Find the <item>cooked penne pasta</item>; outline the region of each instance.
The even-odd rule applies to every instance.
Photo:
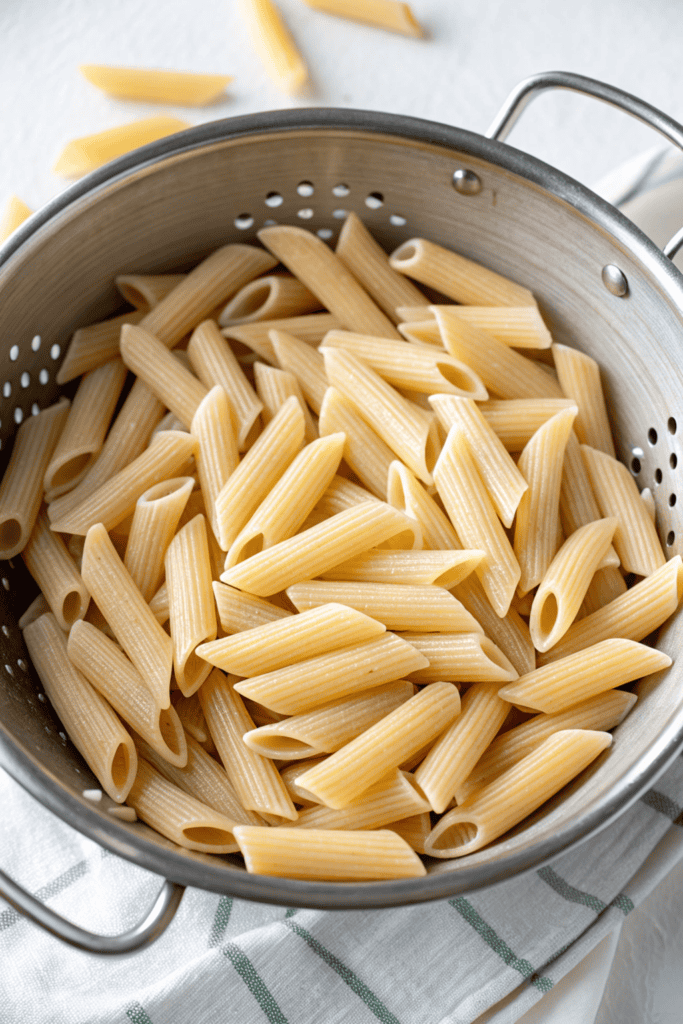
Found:
[[[543,666],[500,689],[499,694],[506,701],[548,713],[562,711],[603,691],[614,688],[667,667],[671,664],[671,659],[661,652],[630,640],[612,638]]]
[[[165,115],[159,115],[123,125],[70,141],[63,149],[53,168],[53,173],[66,178],[77,178],[126,153],[159,139],[182,131],[190,127],[188,123],[179,119]]]
[[[140,68],[116,67],[90,64],[80,66],[79,70],[89,82],[109,95],[119,98],[142,101],[163,102],[186,106],[204,106],[219,98],[224,92],[226,85],[232,81],[232,76]]]
[[[34,211],[20,199],[16,196],[11,196],[7,202],[3,216],[0,222],[0,244],[6,240]]]
[[[118,275],[115,279],[115,285],[125,300],[137,309],[145,312],[154,307],[185,279],[186,274],[168,274],[150,275],[133,274],[129,275]]]
[[[85,616],[90,600],[90,595],[67,549],[61,536],[51,531],[46,517],[43,512],[38,517],[28,542],[22,552],[22,557],[29,572],[38,585],[61,628],[67,632],[75,622]]]
[[[221,626],[226,633],[231,634],[247,630],[290,616],[292,613],[253,595],[245,593],[215,580],[212,585]]]
[[[307,807],[320,806],[319,801],[313,799],[309,796],[304,795],[300,790],[298,786],[298,777],[310,768],[322,762],[323,757],[317,757],[299,761],[298,760],[287,764],[279,770],[283,782],[294,803],[302,807]]]
[[[195,412],[207,393],[207,389],[168,349],[164,344],[140,326],[127,324],[122,327],[120,345],[123,361],[150,389],[169,410],[189,429]]]
[[[346,561],[319,575],[325,580],[346,581],[364,583],[399,584],[423,586],[430,584],[448,589],[455,586],[473,571],[484,556],[484,552],[468,550],[434,551],[399,551],[373,550]]]
[[[290,372],[257,361],[254,365],[254,375],[256,392],[263,406],[261,416],[263,424],[267,425],[288,398],[293,396],[297,398],[301,406],[305,421],[305,439],[308,444],[319,436],[318,429],[305,399],[297,378]]]
[[[23,634],[28,652],[48,698],[69,736],[97,778],[104,791],[117,803],[122,803],[127,797],[135,777],[137,758],[133,741],[110,706],[75,667],[68,658],[66,637],[52,614],[48,613],[39,617],[26,627]]]
[[[514,666],[498,647],[479,630],[474,632],[406,632],[399,634],[426,657],[429,666],[410,673],[408,677],[411,681],[421,684],[442,680],[455,682],[508,681],[518,678],[518,674]]]
[[[379,829],[403,818],[429,811],[429,803],[420,792],[409,774],[395,769],[368,789],[351,805],[339,811],[320,805],[301,811],[294,827],[301,828],[359,830]]]
[[[94,369],[119,356],[119,342],[121,326],[128,323],[136,324],[140,322],[145,314],[145,310],[137,309],[98,323],[77,329],[71,339],[63,361],[56,375],[56,382],[60,385],[65,384],[82,374]]]
[[[577,407],[571,399],[551,398],[553,399],[534,398],[530,399],[492,400],[479,404],[479,410],[498,437],[508,452],[521,452],[536,431],[555,414],[568,408]]]
[[[180,690],[186,697],[196,692],[209,674],[211,667],[195,652],[198,645],[215,639],[217,630],[216,613],[212,590],[212,576],[204,515],[197,515],[178,532],[169,544],[165,557],[166,584],[168,592],[171,636],[173,644],[175,679]]]
[[[287,274],[276,274],[262,277],[247,284],[231,299],[219,316],[218,322],[221,327],[227,327],[237,324],[299,316],[320,310],[321,306],[319,301],[297,278]]]
[[[195,457],[199,480],[208,518],[215,538],[219,537],[219,527],[216,509],[216,499],[239,463],[238,439],[233,420],[231,403],[223,386],[215,385],[197,407],[191,423],[191,432],[198,442]]]
[[[421,854],[425,854],[425,842],[432,828],[431,816],[427,811],[386,825],[385,828],[395,832],[414,850]]]
[[[480,581],[475,572],[454,588],[453,593],[481,625],[487,637],[493,641],[511,663],[517,672],[522,675],[534,669],[536,664],[536,656],[527,625],[511,605],[505,617],[500,617],[493,608],[487,597]]]
[[[554,344],[552,348],[554,362],[561,388],[567,397],[575,401],[579,409],[574,428],[580,442],[604,452],[614,458],[615,452],[600,376],[600,369],[597,362],[582,352],[564,345]]]
[[[409,644],[392,633],[386,633],[379,638],[299,662],[276,671],[245,679],[235,684],[237,692],[269,708],[286,715],[306,714],[322,703],[328,703],[401,678],[413,671],[426,666],[428,660]]]
[[[443,732],[460,712],[460,699],[457,689],[451,683],[439,682],[425,688],[321,763],[299,777],[298,785],[333,809],[343,809],[356,800],[377,781]]]
[[[318,427],[321,436],[342,432],[346,435],[344,460],[371,493],[368,498],[375,496],[384,500],[387,496],[387,481],[389,468],[395,457],[393,452],[376,432],[365,421],[359,414],[354,404],[334,387],[328,387],[321,406]]]
[[[311,346],[303,342],[294,336],[282,331],[271,331],[269,335],[275,357],[281,369],[291,372],[295,376],[308,403],[317,415],[319,413],[328,383],[323,357]]]
[[[450,311],[472,325],[493,334],[498,340],[513,348],[548,349],[552,344],[552,338],[536,306],[510,307],[459,305],[450,307]],[[409,330],[413,321],[421,321],[424,316],[424,307],[418,306],[411,308],[402,308],[397,311],[405,325]],[[440,342],[440,336],[436,339]]]
[[[313,346],[320,342],[327,332],[341,326],[338,320],[329,313],[316,313],[295,317],[282,318],[242,325],[232,325],[222,330],[222,334],[227,338],[237,341],[252,349],[263,359],[271,363],[276,363],[277,359],[269,334],[271,330],[281,331],[294,336],[299,340]]]

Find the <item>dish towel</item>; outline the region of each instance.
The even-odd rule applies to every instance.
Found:
[[[606,829],[582,845],[523,877],[454,899],[390,910],[326,912],[251,903],[189,888],[170,927],[150,948],[119,958],[96,957],[63,944],[0,903],[0,1024],[286,1024],[511,1024],[525,1014],[631,913],[683,853],[683,757],[678,757],[656,786]],[[6,774],[0,772],[4,827],[0,843],[0,867],[53,908],[89,930],[112,934],[130,928],[151,904],[160,884],[159,878],[105,851],[44,809]]]

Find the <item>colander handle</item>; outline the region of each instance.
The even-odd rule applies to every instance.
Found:
[[[660,133],[678,148],[683,150],[683,126],[655,107],[625,91],[592,78],[568,72],[553,71],[536,74],[520,82],[507,97],[499,113],[485,134],[489,138],[500,141],[505,140],[530,101],[541,92],[551,89],[563,89],[589,96],[622,110]],[[683,244],[683,227],[663,247],[663,254],[672,259]]]
[[[27,917],[54,936],[84,951],[100,954],[122,954],[138,950],[150,944],[160,936],[174,917],[184,892],[184,886],[166,880],[147,915],[130,930],[115,936],[102,936],[79,927],[52,910],[26,891],[5,873],[0,870],[0,896],[21,914]]]

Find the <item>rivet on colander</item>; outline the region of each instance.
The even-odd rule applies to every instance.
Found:
[[[480,178],[471,170],[460,168],[453,173],[453,186],[458,193],[469,196],[478,194],[480,192],[482,185]]]
[[[609,292],[618,297],[624,297],[628,294],[629,288],[628,282],[626,277],[620,269],[614,265],[608,264],[602,268],[602,281]]]

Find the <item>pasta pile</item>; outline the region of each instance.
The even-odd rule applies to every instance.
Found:
[[[249,872],[348,881],[420,876],[427,870],[421,856],[449,858],[475,853],[527,817],[610,746],[611,732],[637,700],[623,685],[669,666],[669,657],[640,642],[677,610],[683,588],[681,557],[664,559],[650,507],[614,454],[597,365],[583,353],[553,343],[530,291],[424,239],[411,239],[388,257],[354,214],[349,214],[335,251],[302,227],[264,227],[257,245],[226,244],[186,275],[125,275],[116,282],[135,310],[76,331],[58,375],[60,384],[82,377],[75,394],[21,423],[0,491],[0,555],[21,556],[42,592],[19,621],[32,662],[64,727],[121,815],[139,818],[182,847],[219,854],[241,852]],[[433,305],[417,284],[442,292],[445,302]]]

